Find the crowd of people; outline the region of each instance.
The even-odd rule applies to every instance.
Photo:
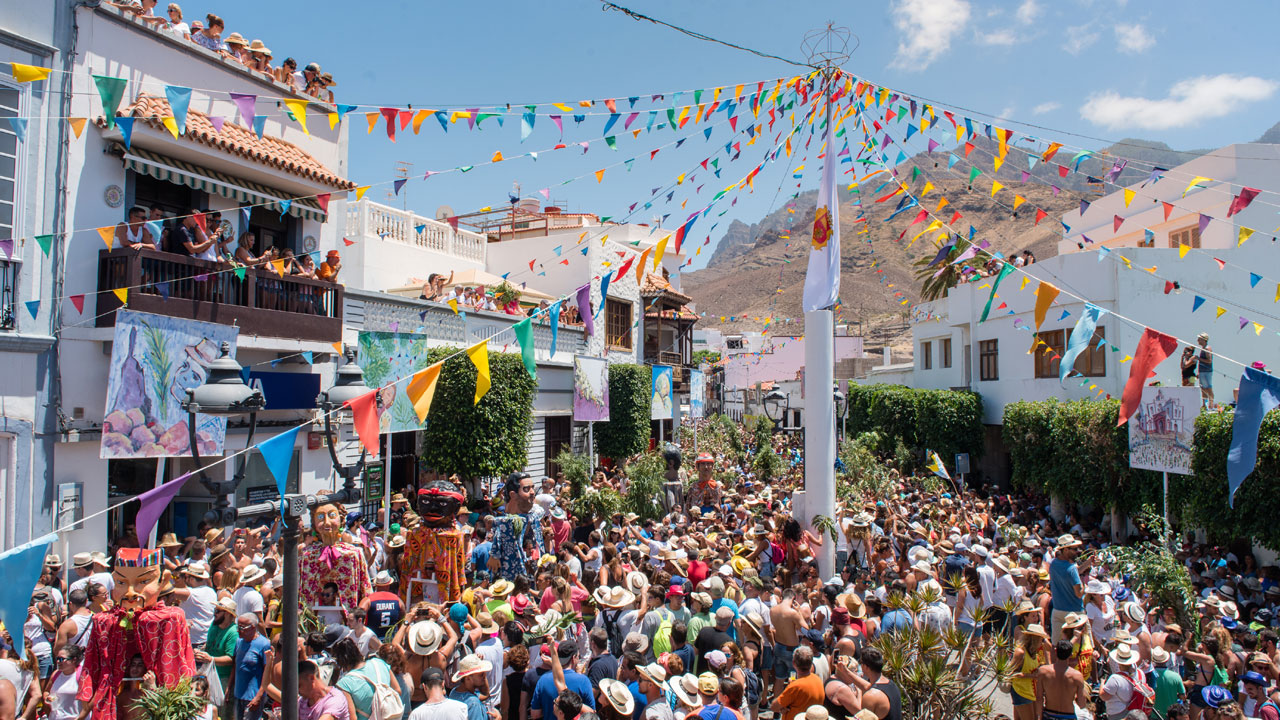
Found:
[[[457,602],[405,604],[399,563],[409,534],[423,522],[411,504],[416,488],[392,495],[388,528],[356,511],[347,512],[345,540],[362,548],[374,589],[350,613],[327,607],[296,650],[281,647],[283,565],[275,527],[207,528],[184,540],[165,533],[159,541],[167,580],[160,599],[184,609],[201,674],[191,686],[206,708],[201,716],[256,720],[279,711],[283,662],[299,662],[299,716],[305,720],[551,720],[756,720],[894,720],[920,716],[881,641],[926,629],[966,639],[947,659],[959,683],[986,684],[1009,704],[1016,720],[1077,718],[1200,720],[1251,717],[1279,720],[1280,651],[1276,630],[1280,572],[1244,552],[1186,542],[1176,553],[1197,590],[1194,607],[1161,606],[1107,560],[1110,515],[1069,514],[1055,519],[1043,500],[927,483],[889,469],[893,492],[838,502],[833,537],[791,513],[791,493],[803,480],[803,461],[786,463],[780,476],[764,481],[754,473],[752,438],[744,436],[745,453],[668,454],[668,479],[650,515],[575,516],[575,495],[563,478],[512,474],[492,493],[473,493],[451,524],[465,538],[466,581]],[[112,606],[111,558],[101,553],[78,553],[67,576],[59,557],[50,555],[24,626],[7,629],[0,661],[0,720],[16,716],[82,720],[90,714],[76,694],[90,618]],[[630,488],[626,467],[600,470],[580,491]],[[141,666],[126,679],[119,702],[131,703],[155,681]],[[1012,655],[1003,674],[979,659],[983,648],[1008,642]],[[798,461],[798,442],[775,434],[775,452]],[[823,553],[834,554],[836,573],[826,578],[818,571]],[[141,544],[131,526],[119,544]],[[18,661],[13,642],[25,642],[27,660]]]
[[[176,3],[168,3],[164,17],[157,14],[158,0],[108,0],[106,4],[134,17],[159,32],[168,33],[207,49],[287,86],[295,92],[313,97],[322,102],[335,103],[332,87],[338,85],[331,74],[322,72],[318,63],[310,62],[300,72],[295,58],[288,57],[277,67],[272,65],[273,53],[260,39],[247,40],[238,32],[232,32],[224,37],[225,21],[213,13],[208,13],[203,21],[185,22],[182,8]]]
[[[550,302],[541,299],[536,307],[526,307],[521,304],[519,292],[512,292],[505,298],[500,295],[500,286],[488,287],[482,284],[473,286],[454,284],[454,274],[431,273],[421,289],[419,299],[454,306],[460,311],[484,311],[501,313],[518,317],[534,316],[541,325],[550,322]],[[559,323],[563,325],[582,325],[577,305],[563,304],[559,317]]]

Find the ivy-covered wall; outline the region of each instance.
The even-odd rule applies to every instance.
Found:
[[[617,460],[628,457],[647,448],[651,430],[651,369],[644,365],[613,363],[609,368],[610,421],[594,424],[594,435],[597,454]]]
[[[885,384],[862,386],[850,384],[846,401],[849,405],[846,421],[846,437],[854,437],[863,432],[874,431],[882,434],[882,445],[877,451],[892,453],[900,440],[907,448],[915,451],[934,450],[949,465],[957,453],[968,453],[975,459],[983,454],[982,402],[979,394],[967,391],[925,390]]]

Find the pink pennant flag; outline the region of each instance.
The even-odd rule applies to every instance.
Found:
[[[221,133],[223,127],[225,123],[225,118],[221,116],[210,116],[208,119],[214,128],[216,133]]]
[[[543,188],[538,191],[545,199],[549,200],[549,188]]]
[[[1229,218],[1248,207],[1249,205],[1260,191],[1257,189],[1243,187],[1238,195],[1234,197],[1228,210],[1227,217]]]
[[[1125,219],[1118,215],[1113,215],[1113,232],[1118,231]]]
[[[1198,226],[1200,235],[1203,235],[1211,219],[1210,217],[1204,214],[1199,214]]]
[[[479,112],[479,108],[468,108],[468,121],[469,129],[474,129],[477,116]]]
[[[562,136],[563,134],[563,129],[562,120],[561,116],[557,115],[550,115],[549,118],[556,124]]]
[[[85,298],[84,294],[71,295],[69,298],[79,314],[83,314],[83,310]]]
[[[399,126],[401,131],[405,130],[413,118],[415,114],[412,110],[399,110]]]
[[[381,114],[385,118],[387,134],[390,141],[395,142],[396,121],[398,116],[398,109],[385,107],[380,109]]]
[[[631,124],[636,120],[639,115],[639,112],[631,112],[628,116],[624,123],[624,130],[630,129]]]

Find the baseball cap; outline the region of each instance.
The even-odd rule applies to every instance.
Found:
[[[710,672],[705,672],[698,676],[698,685],[699,693],[703,695],[713,696],[719,692],[719,680],[717,676]],[[1211,686],[1216,687],[1221,690],[1219,686]]]

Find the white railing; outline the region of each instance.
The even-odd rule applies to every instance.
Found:
[[[387,241],[398,242],[423,248],[462,259],[484,263],[486,255],[486,239],[484,235],[464,230],[455,230],[447,223],[363,199],[358,202],[347,204],[346,236],[377,237]]]

